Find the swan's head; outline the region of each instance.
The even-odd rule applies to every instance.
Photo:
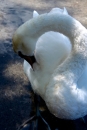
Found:
[[[13,41],[12,39],[13,44],[13,48],[16,53],[20,52],[21,51],[23,55],[32,56],[35,48],[35,44],[34,43],[36,42],[36,38],[33,37],[35,36],[29,35],[29,31],[26,26],[27,22],[24,26],[20,26],[17,30],[13,36]]]
[[[34,52],[37,39],[32,33],[32,31],[30,27],[28,29],[27,21],[26,23],[19,27],[14,34],[13,37],[12,41],[13,45],[14,52],[15,52],[22,58],[23,58],[28,61],[29,65],[30,63],[32,67],[33,62],[32,64],[33,60],[32,62],[32,57],[34,61],[35,60],[33,56]]]
[[[35,29],[32,29],[32,26],[34,26],[33,19],[30,20],[26,22],[17,29],[13,36],[13,41],[12,39],[13,44],[13,48],[16,53],[17,53],[21,52],[23,55],[32,56],[34,52],[37,39],[38,39],[35,35],[34,33]],[[35,10],[33,13],[33,18],[37,17],[39,15]]]
[[[13,48],[14,52],[18,54],[20,57],[25,59],[25,61],[26,59],[28,63],[32,66],[33,64],[36,60],[34,56],[34,54],[36,43],[38,39],[39,38],[35,35],[34,34],[34,30],[32,28],[33,24],[33,20],[32,19],[30,20],[19,27],[16,31],[13,36],[12,42],[13,44]],[[33,13],[33,18],[38,16],[39,15],[35,10]],[[30,21],[30,25],[29,23]]]

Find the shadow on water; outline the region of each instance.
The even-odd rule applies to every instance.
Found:
[[[31,110],[32,98],[32,92],[31,87],[29,83],[26,78],[24,76],[23,74],[22,78],[20,74],[16,77],[16,74],[22,71],[22,66],[20,69],[20,65],[18,66],[17,67],[17,63],[19,63],[21,64],[22,62],[17,55],[15,55],[12,49],[12,45],[7,43],[6,44],[4,43],[3,39],[0,43],[2,43],[6,45],[5,46],[7,52],[0,54],[0,129],[3,130],[16,130],[19,125],[20,124],[29,117]],[[11,40],[11,39],[7,39],[9,42],[10,44]],[[13,64],[13,68],[11,70],[11,68]],[[0,44],[1,48],[3,46]],[[23,80],[24,78],[26,79],[24,80]],[[18,69],[16,68],[19,67]],[[14,72],[17,71],[16,73]]]

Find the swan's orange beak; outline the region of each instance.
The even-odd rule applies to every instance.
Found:
[[[33,69],[33,63],[37,62],[36,61],[35,56],[34,58],[34,54],[33,56],[29,56],[23,55],[19,50],[18,54],[20,57],[25,59],[32,67]]]

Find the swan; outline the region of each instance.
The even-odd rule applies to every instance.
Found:
[[[59,118],[64,119],[70,119],[72,120],[77,119],[86,115],[87,113],[87,79],[86,81],[87,75],[87,31],[85,27],[78,21],[69,15],[65,13],[60,9],[61,10],[56,12],[54,11],[37,16],[26,22],[17,29],[13,36],[13,48],[16,53],[26,60],[28,61],[24,63],[26,73],[31,83],[33,89],[35,93],[39,94],[44,100],[48,108],[52,114]],[[43,44],[38,46],[36,43],[39,42],[39,37],[44,35],[42,34],[46,33],[50,31],[52,31],[61,33],[68,37],[72,45],[71,50],[69,55],[69,52],[63,62],[61,59],[62,53],[64,53],[65,49],[61,50],[61,56],[57,56],[59,54],[57,50],[59,45],[57,46],[50,45],[49,40],[49,38],[46,45],[46,51],[44,47],[45,45]],[[30,63],[31,67],[28,67]]]

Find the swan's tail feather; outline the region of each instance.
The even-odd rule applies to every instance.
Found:
[[[69,15],[68,14],[68,13],[65,7],[64,6],[63,14]]]
[[[34,10],[33,13],[33,18],[39,16],[38,12]]]

